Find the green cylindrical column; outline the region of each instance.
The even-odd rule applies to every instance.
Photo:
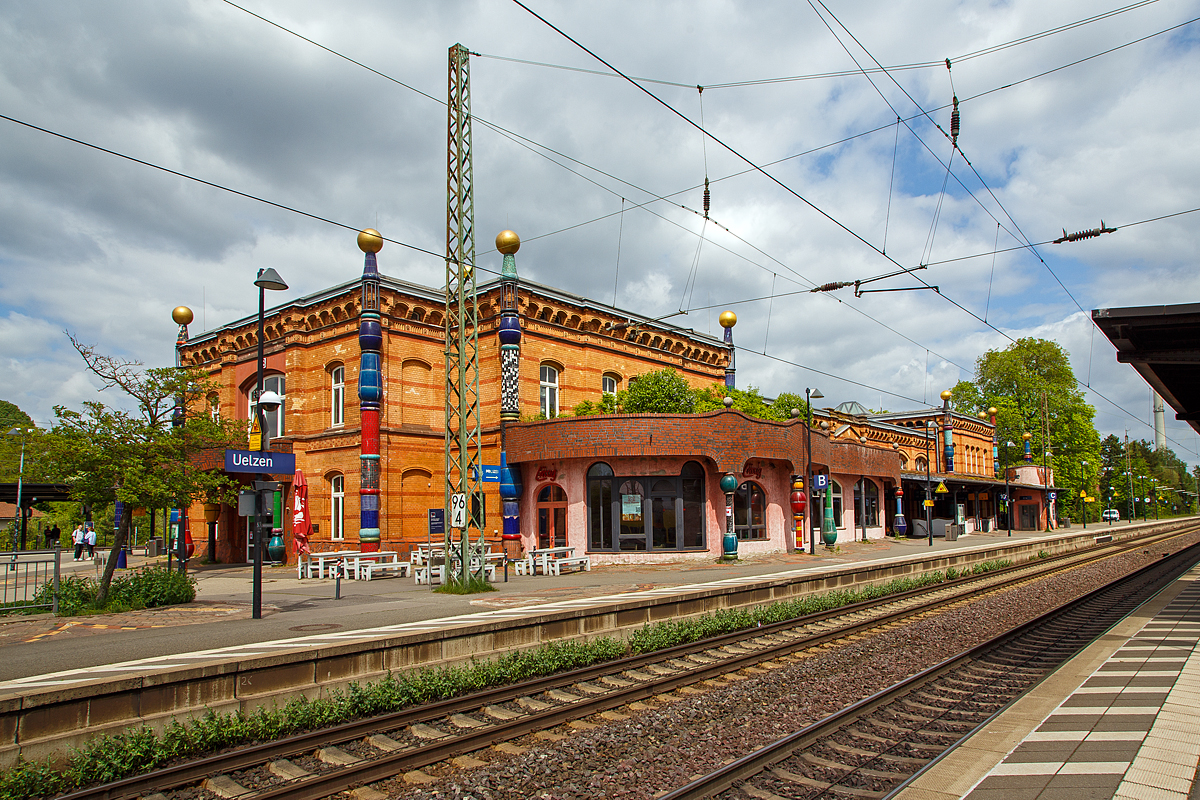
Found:
[[[833,480],[830,475],[825,490],[825,500],[822,524],[822,542],[827,547],[832,547],[836,544],[837,534],[834,518],[832,490]]]

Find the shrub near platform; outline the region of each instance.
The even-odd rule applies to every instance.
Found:
[[[160,567],[145,567],[114,578],[105,604],[102,608],[96,605],[99,583],[92,577],[71,576],[59,581],[59,616],[69,616],[149,608],[191,602],[195,597],[195,580],[186,574],[168,571]],[[43,584],[37,591],[33,602],[49,604],[52,600],[53,584]]]

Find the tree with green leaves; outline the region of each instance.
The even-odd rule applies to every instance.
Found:
[[[1021,338],[1004,350],[990,350],[977,360],[974,381],[961,381],[952,389],[955,409],[972,415],[996,406],[999,442],[1010,465],[1020,462],[1023,456],[1022,434],[1030,432],[1034,463],[1041,465],[1044,453],[1053,470],[1056,486],[1070,493],[1075,502],[1066,502],[1064,516],[1077,515],[1079,492],[1084,489],[1092,496],[1098,485],[1101,463],[1100,439],[1094,425],[1095,409],[1087,403],[1074,375],[1066,352],[1056,342],[1035,338]],[[1101,503],[1086,504],[1089,519],[1099,517]],[[1010,440],[1016,446],[1010,449],[1005,446]],[[1048,422],[1049,439],[1045,436]]]
[[[185,409],[206,409],[208,396],[215,388],[205,372],[196,368],[144,368],[140,362],[126,361],[103,355],[71,338],[90,370],[101,378],[105,389],[116,387],[134,401],[137,411],[131,412],[110,408],[98,401],[84,403],[82,412],[56,405],[56,423],[46,439],[50,461],[70,486],[73,498],[95,507],[120,501],[125,505],[97,597],[98,605],[105,603],[120,549],[128,541],[135,508],[178,507],[189,508],[194,498],[231,500],[235,483],[221,472],[200,470],[189,466],[193,457],[206,449],[246,446],[244,421],[215,419],[203,411],[184,414],[178,425],[171,425],[177,397]]]

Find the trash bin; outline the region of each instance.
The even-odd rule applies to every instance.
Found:
[[[1068,517],[1059,517],[1058,519],[1059,527],[1064,528],[1071,528],[1071,519]]]
[[[123,545],[118,553],[116,567],[119,569],[123,569],[127,568],[127,556],[126,549]]]
[[[986,533],[990,531],[990,518],[981,518],[979,521],[979,532]]]
[[[946,533],[945,537],[947,541],[958,541],[960,530],[960,526],[956,524],[950,524],[946,526]]]

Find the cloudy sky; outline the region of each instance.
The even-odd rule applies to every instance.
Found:
[[[1118,6],[1072,0],[992,2],[627,2],[577,3],[526,0],[528,6],[659,98],[619,77],[515,2],[243,0],[242,9],[221,0],[9,0],[0,19],[0,115],[0,154],[0,395],[48,424],[53,406],[95,399],[96,386],[62,332],[68,329],[103,351],[160,366],[172,362],[172,307],[185,303],[196,311],[193,334],[254,312],[256,269],[274,266],[298,297],[359,275],[362,261],[352,232],[55,137],[53,132],[349,226],[379,228],[390,240],[444,252],[447,48],[458,41],[472,50],[478,268],[499,270],[491,238],[506,227],[523,236],[517,267],[525,277],[632,310],[696,330],[715,333],[720,310],[737,311],[738,381],[768,395],[818,386],[828,399],[896,410],[918,406],[972,371],[977,356],[1021,336],[1051,337],[1069,350],[1078,378],[1091,386],[1100,432],[1151,439],[1149,389],[1089,321],[1091,308],[1200,301],[1200,213],[1135,224],[1200,206],[1200,1],[1161,0]],[[434,256],[388,243],[379,257],[385,274],[439,286],[444,263]],[[941,291],[807,294],[814,284],[868,278],[924,264],[929,268],[870,284],[881,289],[938,285]],[[1175,452],[1196,464],[1200,437],[1167,414]],[[1097,227],[1102,219],[1119,231],[1079,243],[1048,244],[1062,232]],[[960,152],[951,157],[948,105],[955,92],[961,101]],[[705,175],[712,185],[711,222],[699,216]],[[375,73],[257,18],[248,10],[372,69]]]

